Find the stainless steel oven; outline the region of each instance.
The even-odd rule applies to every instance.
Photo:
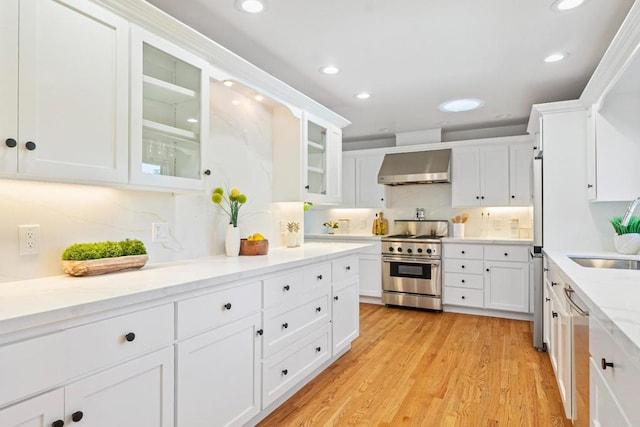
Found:
[[[440,239],[448,233],[448,221],[413,220],[403,221],[397,219],[394,223],[394,232],[399,233],[382,239],[382,300],[384,304],[438,310],[442,310],[441,297],[442,293],[441,252],[441,243]]]

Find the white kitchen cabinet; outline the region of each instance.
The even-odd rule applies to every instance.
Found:
[[[337,127],[305,112],[293,113],[282,106],[273,110],[273,197],[276,202],[310,201],[317,204],[328,203],[340,203],[342,198],[342,130]]]
[[[485,293],[484,304],[485,308],[529,313],[529,263],[519,262],[495,261],[485,261],[484,265],[485,269],[484,286]]]
[[[354,208],[356,205],[356,158],[353,156],[349,156],[343,153],[342,164],[342,201],[339,207],[346,208]]]
[[[589,381],[590,383],[590,410],[591,426],[596,427],[605,427],[609,426],[624,427],[632,427],[633,425],[626,417],[618,401],[613,393],[607,385],[598,365],[593,359],[590,359]]]
[[[531,143],[523,143],[519,144],[511,144],[509,147],[509,206],[530,206],[533,202],[532,171],[533,161],[533,148]]]
[[[355,207],[360,208],[381,208],[385,207],[385,186],[377,183],[377,178],[380,167],[384,158],[384,154],[378,154],[374,155],[360,155],[356,157],[356,198]]]
[[[342,350],[350,345],[353,340],[359,336],[359,308],[358,285],[358,277],[356,276],[341,282],[333,284],[333,300],[332,343],[332,355],[335,356]]]
[[[178,426],[216,426],[243,425],[260,411],[260,344],[262,333],[260,315],[254,314],[228,325],[220,327],[177,344],[176,349],[177,356],[176,413]]]
[[[484,297],[483,292],[484,286],[483,269],[484,245],[449,243],[443,244],[443,288],[442,292],[443,304],[468,307],[484,308]]]
[[[131,41],[131,183],[173,189],[198,190],[203,188],[205,172],[202,164],[208,139],[209,101],[209,76],[203,71],[208,65],[204,60],[139,27],[133,27]]]
[[[0,424],[4,427],[63,427],[65,418],[64,415],[64,393],[63,389],[57,389],[1,410],[0,411]]]
[[[3,2],[0,18],[0,44],[5,66],[0,78],[0,92],[4,98],[0,133],[4,139],[0,159],[0,173],[7,177],[59,181],[89,183],[93,182],[126,183],[128,179],[128,21],[90,2],[78,0],[59,0],[25,1],[9,0]]]
[[[509,149],[508,145],[489,145],[478,147],[453,147],[452,152],[452,207],[478,206],[509,206]]]

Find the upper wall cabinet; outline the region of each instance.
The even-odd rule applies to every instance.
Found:
[[[342,148],[342,136],[341,129],[303,112],[297,117],[284,107],[276,107],[273,112],[273,200],[278,202],[309,201],[320,204],[325,203],[337,203],[341,202]]]
[[[471,206],[509,206],[509,147],[505,145],[490,145],[479,147],[457,147],[452,149],[452,207]]]
[[[46,0],[30,1],[4,0],[0,6],[0,55],[3,65],[0,75],[0,94],[2,101],[0,108],[0,173],[6,177],[76,182],[126,183],[128,179],[128,22],[90,2],[79,0]]]
[[[385,186],[377,183],[377,178],[380,167],[384,157],[384,153],[372,153],[365,150],[362,151],[358,150],[343,153],[342,160],[343,165],[342,174],[342,202],[340,207],[347,208],[383,208],[386,206],[385,201]]]
[[[131,80],[131,117],[130,166],[132,183],[167,188],[199,190],[203,188],[205,171],[202,165],[203,151],[208,134],[209,76],[203,71],[207,65],[205,61],[142,29],[134,27],[132,31]]]
[[[533,144],[528,142],[527,143],[511,144],[509,147],[509,206],[530,206],[533,202],[533,187],[532,183],[533,169]]]

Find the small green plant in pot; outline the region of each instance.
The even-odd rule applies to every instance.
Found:
[[[614,236],[614,244],[617,252],[623,254],[637,254],[640,250],[640,217],[632,216],[631,217],[627,225],[622,225],[622,216],[616,216],[610,220],[616,234]]]
[[[339,223],[335,221],[331,220],[328,221],[324,223],[323,222],[323,226],[327,228],[329,234],[334,234],[336,229],[340,228],[339,227]]]

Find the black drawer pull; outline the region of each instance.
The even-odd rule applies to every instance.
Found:
[[[464,283],[465,283],[465,279],[462,279],[461,282]]]
[[[287,329],[289,325],[288,326],[288,322],[287,324],[286,322],[282,324],[282,328]]]
[[[334,300],[337,301],[339,300],[339,296],[334,296]]]
[[[256,331],[257,335],[262,336],[264,331],[262,330],[264,329],[259,329]]]
[[[558,313],[554,311],[552,311],[552,316],[553,318],[557,318],[558,317]]]
[[[12,138],[9,138],[5,140],[5,143],[8,148],[13,148],[17,146],[17,142],[16,140]]]
[[[316,352],[320,352],[321,351],[321,347],[316,347]]]
[[[282,372],[282,373],[285,377],[288,373],[288,370],[287,369],[283,369]]]
[[[556,282],[553,282],[552,280],[551,285],[552,286],[556,286],[560,283]]]
[[[71,417],[73,422],[78,422],[82,420],[83,418],[83,412],[81,411],[77,411],[73,413]]]
[[[507,254],[505,251],[504,256],[508,256],[508,252]]]
[[[607,367],[613,368],[614,367],[614,363],[612,362],[607,362],[605,358],[602,358],[601,361],[601,366],[604,371],[605,369],[606,371]]]
[[[283,291],[288,291],[290,290],[290,286],[289,285],[285,285],[283,288]]]
[[[489,272],[491,270],[488,268],[486,268],[486,272]]]
[[[64,425],[64,421],[62,420],[55,420],[51,425],[51,427],[63,427]]]
[[[350,271],[351,269],[351,267],[349,266],[347,266],[345,267],[347,271]]]
[[[550,298],[546,297],[545,298],[545,302],[549,302],[550,300]]]
[[[461,268],[464,269],[465,267],[466,266],[462,265]]]
[[[323,279],[323,275],[321,274],[317,276],[318,281],[319,280],[322,280]]]
[[[211,175],[211,171],[208,169],[203,172],[205,174],[203,175],[209,176]]]
[[[224,307],[226,310],[230,310],[232,308],[232,304],[230,303],[226,303],[224,306]]]
[[[26,141],[25,148],[29,151],[34,151],[36,148],[36,144],[32,141],[28,141],[27,143]]]
[[[465,254],[465,251],[463,250],[462,249],[461,254]]]
[[[316,310],[316,312],[321,312],[321,307],[317,307]]]
[[[464,296],[462,296],[461,299],[463,299],[463,300],[467,298]]]
[[[127,342],[131,342],[135,340],[135,333],[131,332],[125,335],[125,339]]]

